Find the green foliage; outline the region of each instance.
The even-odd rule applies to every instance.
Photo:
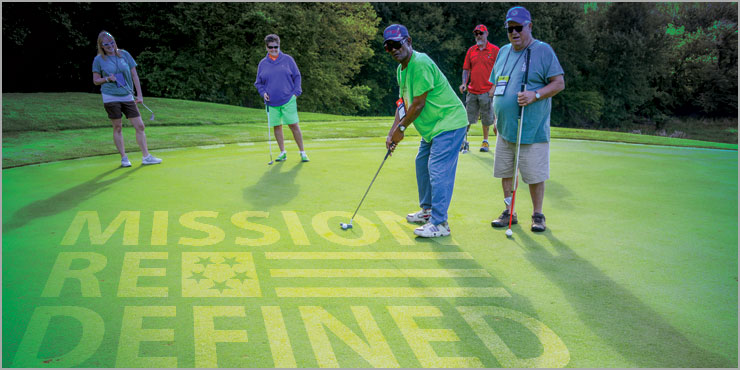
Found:
[[[98,32],[104,29],[112,33],[120,47],[133,53],[146,96],[213,102],[261,109],[263,104],[253,85],[259,61],[265,57],[264,36],[272,32],[281,36],[283,51],[293,56],[301,70],[304,94],[298,103],[300,111],[371,115],[392,115],[398,94],[394,73],[397,65],[383,49],[382,29],[395,22],[408,26],[415,50],[429,54],[455,89],[460,83],[465,51],[474,44],[472,29],[481,22],[489,27],[489,41],[500,47],[510,42],[502,26],[507,9],[519,3],[480,2],[284,3],[195,3],[121,2],[117,3],[3,3],[3,89],[7,92],[52,92],[71,91],[97,93],[101,88],[92,84],[90,65],[97,52],[95,43]],[[533,17],[533,37],[552,45],[565,72],[566,90],[553,98],[552,124],[557,126],[619,128],[635,122],[650,122],[660,129],[670,116],[737,117],[738,29],[737,3],[587,3],[526,3]]]
[[[350,114],[369,105],[367,97],[368,87],[363,85],[349,85],[350,80],[359,70],[361,64],[374,53],[367,46],[368,40],[374,36],[377,22],[374,12],[368,4],[354,3],[182,3],[162,5],[151,8],[150,4],[130,3],[125,13],[134,23],[140,12],[146,9],[151,15],[138,25],[143,44],[156,46],[143,51],[139,56],[141,65],[150,67],[142,76],[153,95],[255,107],[262,105],[262,100],[253,85],[260,60],[265,57],[264,36],[273,33],[280,35],[282,51],[294,57],[302,75],[303,95],[299,101],[300,110],[317,111],[332,109],[339,113]],[[175,32],[158,32],[161,28]]]
[[[675,9],[669,29],[672,45],[670,57],[674,67],[669,85],[675,97],[674,112],[681,114],[690,114],[694,112],[702,112],[709,117],[736,116],[738,107],[737,91],[738,69],[737,60],[738,52],[737,3],[710,3],[706,4],[689,4]]]

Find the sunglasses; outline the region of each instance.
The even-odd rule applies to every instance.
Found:
[[[109,46],[115,45],[115,41],[107,43],[105,43],[102,44],[102,46],[106,47]]]
[[[513,32],[515,29],[517,33],[521,33],[524,27],[525,26],[520,25],[519,26],[515,26],[505,27],[508,31],[508,33],[513,33]]]
[[[474,34],[475,36],[479,36],[483,35],[483,32],[475,31]]]
[[[267,46],[268,49],[279,49],[279,45],[277,46]]]
[[[388,52],[395,50],[400,49],[403,44],[405,44],[407,39],[403,39],[402,41],[387,40],[384,44],[384,49]]]

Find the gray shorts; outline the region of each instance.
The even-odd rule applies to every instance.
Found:
[[[523,181],[528,184],[536,184],[544,181],[549,178],[549,141],[544,143],[524,144],[520,145],[519,166],[519,170]],[[494,162],[494,177],[499,178],[512,178],[514,175],[514,163],[516,155],[516,143],[509,142],[498,135],[496,143]]]
[[[468,92],[466,98],[466,108],[469,124],[476,124],[480,116],[481,121],[484,126],[488,126],[492,125],[494,121],[493,116],[492,99],[487,92],[482,94],[475,94]]]

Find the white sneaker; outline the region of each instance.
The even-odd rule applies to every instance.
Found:
[[[142,164],[145,165],[158,164],[162,162],[162,159],[157,158],[153,156],[151,154],[148,156],[143,158],[142,160]]]
[[[121,167],[131,167],[131,163],[128,158],[129,157],[123,157],[121,160]]]
[[[434,225],[430,222],[428,222],[422,226],[414,230],[415,235],[429,238],[434,237],[447,236],[451,234],[451,229],[446,221],[438,225]]]
[[[425,223],[430,219],[431,215],[431,209],[423,209],[415,213],[409,214],[406,217],[406,218],[408,222],[417,223]]]

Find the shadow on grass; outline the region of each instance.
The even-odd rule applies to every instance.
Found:
[[[258,210],[267,210],[273,207],[287,203],[294,199],[300,192],[300,188],[295,182],[296,177],[303,166],[302,161],[295,164],[287,171],[284,170],[286,162],[275,162],[269,170],[265,171],[261,178],[253,185],[243,189],[243,199],[252,205],[253,209]]]
[[[493,152],[494,148],[491,148],[491,152],[483,153],[477,153],[473,154],[472,152],[467,154],[460,154],[460,158],[461,160],[466,157],[471,157],[479,164],[480,164],[483,169],[491,174],[493,173],[494,157]]]
[[[736,367],[738,363],[733,363],[731,359],[696,346],[679,331],[670,325],[660,314],[649,307],[586,260],[580,257],[549,230],[534,236],[527,231],[516,233],[516,237],[521,238],[521,246],[526,252],[525,257],[554,283],[558,285],[583,323],[619,353],[639,367],[661,367],[674,368],[697,367]],[[539,244],[536,239],[547,238],[557,252],[553,254]]]
[[[3,222],[3,233],[12,231],[23,226],[36,219],[52,216],[64,211],[75,208],[80,203],[97,195],[103,191],[109,186],[131,175],[143,167],[139,166],[133,169],[115,168],[102,173],[87,181],[48,198],[31,203],[15,212],[12,216],[7,217],[7,222]],[[108,179],[102,180],[107,176],[112,174],[117,171],[121,171],[118,176]]]

